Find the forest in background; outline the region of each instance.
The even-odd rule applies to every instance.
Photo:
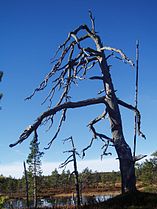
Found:
[[[119,194],[121,190],[120,177],[120,172],[101,172],[93,171],[87,167],[82,171],[79,175],[80,188],[82,193],[103,192],[109,193],[114,192],[119,192]],[[48,197],[56,195],[61,195],[75,192],[75,183],[74,176],[69,170],[65,171],[63,170],[60,174],[56,168],[51,174],[52,175],[46,176],[42,175],[37,177],[38,193],[40,197]],[[142,191],[157,192],[157,152],[154,152],[149,160],[146,159],[143,163],[136,164],[137,188]],[[14,198],[23,198],[26,194],[25,178],[24,175],[21,179],[17,179],[10,177],[6,177],[2,175],[0,177],[0,192],[1,196],[4,195],[8,196],[9,198],[13,197]],[[28,178],[30,187],[33,182],[32,178]],[[30,194],[34,191],[30,190]]]

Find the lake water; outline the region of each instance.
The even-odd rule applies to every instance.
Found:
[[[68,197],[62,197],[46,198],[40,199],[38,202],[38,207],[49,207],[58,206],[71,205],[75,205],[75,199],[72,197],[66,196]],[[112,197],[111,195],[98,195],[94,196],[94,195],[92,196],[83,196],[82,199],[82,204],[87,204],[105,201],[106,200]],[[26,201],[22,199],[17,199],[13,200],[8,200],[5,204],[5,209],[14,208],[26,208]],[[33,203],[31,203],[29,204],[33,206]]]

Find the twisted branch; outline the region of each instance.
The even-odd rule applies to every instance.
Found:
[[[95,127],[94,129],[94,124],[98,123],[100,120],[104,119],[107,114],[107,109],[105,109],[105,111],[99,116],[90,122],[88,125],[90,129],[93,133],[93,138],[100,138],[103,142],[103,138],[104,139],[108,141],[113,142],[113,141],[114,140],[109,137],[103,134],[96,132]]]
[[[112,153],[111,152],[107,152],[109,145],[110,147],[109,141],[105,142],[105,143],[102,148],[103,149],[104,149],[102,154],[101,155],[101,161],[103,157],[105,155],[112,155]],[[113,145],[112,144],[112,146],[113,146]]]
[[[146,138],[146,136],[142,133],[141,128],[141,115],[138,109],[131,105],[123,101],[118,99],[117,102],[118,100],[118,104],[128,109],[132,110],[136,113],[137,121],[138,135],[144,138],[145,140]]]
[[[94,124],[98,123],[100,120],[104,119],[107,113],[107,112],[106,108],[105,110],[102,114],[91,121],[88,125],[93,134],[93,136],[90,143],[87,147],[82,150],[83,154],[82,157],[86,156],[85,155],[85,151],[89,149],[89,147],[90,149],[93,143],[94,139],[98,139],[97,138],[101,139],[101,141],[103,141],[106,145],[106,139],[108,142],[112,142],[113,144],[113,139],[112,139],[109,137],[103,134],[97,132],[94,127]],[[104,153],[106,152],[105,150]]]

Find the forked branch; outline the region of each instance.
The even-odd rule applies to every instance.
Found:
[[[113,141],[114,140],[109,137],[103,134],[97,132],[94,126],[94,125],[103,119],[104,119],[107,114],[107,109],[105,109],[105,111],[99,116],[91,121],[88,125],[93,134],[93,138],[100,138],[103,142],[104,139],[108,141],[113,142]]]
[[[107,143],[112,142],[113,144],[113,139],[101,133],[98,133],[95,128],[94,125],[95,124],[102,120],[103,118],[104,120],[107,113],[107,109],[105,109],[105,110],[102,114],[91,121],[88,125],[93,134],[93,136],[90,143],[87,147],[82,150],[83,154],[82,157],[86,156],[85,155],[85,153],[90,147],[91,149],[92,143],[93,145],[94,139],[95,139],[99,138],[106,145],[106,141],[107,139]],[[106,153],[108,146],[107,147],[105,151],[104,149],[104,153]]]

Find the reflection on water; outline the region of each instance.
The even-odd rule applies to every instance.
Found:
[[[43,198],[38,201],[38,207],[49,207],[58,206],[71,205],[75,205],[75,199],[76,198],[67,196],[68,197],[57,197],[47,198]],[[81,202],[83,203],[81,204],[91,204],[104,201],[112,197],[111,195],[94,195],[92,196],[82,196]],[[7,209],[12,208],[26,208],[26,201],[22,199],[15,199],[13,200],[9,200],[6,202],[4,207]],[[30,202],[30,206],[33,206],[33,202]]]

